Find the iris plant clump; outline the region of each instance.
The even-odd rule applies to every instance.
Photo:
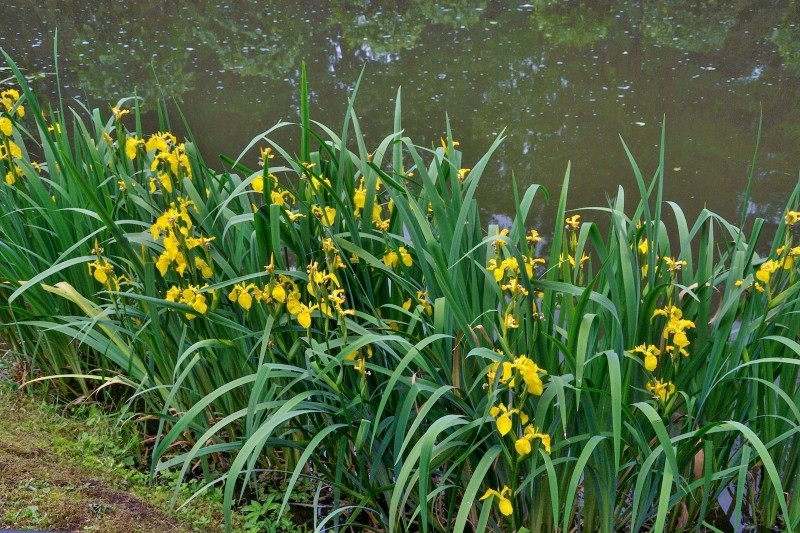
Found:
[[[281,512],[293,509],[292,490],[301,478],[316,488],[311,521],[315,529],[390,531],[710,530],[727,521],[796,530],[800,521],[798,458],[800,435],[798,267],[798,193],[789,198],[771,243],[762,237],[764,220],[750,221],[750,233],[706,210],[691,224],[679,206],[663,200],[664,136],[658,166],[647,180],[623,143],[637,181],[640,200],[629,206],[621,189],[610,205],[567,214],[568,164],[551,240],[527,223],[542,188],[513,186],[517,210],[509,227],[482,226],[474,193],[502,136],[468,168],[451,133],[431,148],[417,146],[403,134],[399,92],[393,133],[367,148],[351,101],[340,133],[310,121],[304,74],[299,149],[290,150],[270,140],[276,127],[257,137],[236,159],[221,157],[222,173],[207,166],[192,142],[179,140],[165,124],[155,133],[141,131],[141,101],[127,98],[104,110],[44,110],[10,58],[15,78],[3,82],[0,104],[0,221],[0,335],[11,341],[30,382],[50,381],[67,393],[86,396],[110,389],[127,401],[125,411],[153,443],[148,466],[155,481],[167,470],[223,486],[227,509],[257,489],[269,473],[284,475],[288,485]],[[258,154],[260,163],[252,169],[245,162]],[[591,217],[604,219],[605,235]]]

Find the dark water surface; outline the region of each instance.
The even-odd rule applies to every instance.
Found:
[[[662,116],[667,121],[667,199],[675,200],[693,217],[705,206],[736,222],[741,215],[743,191],[757,136],[759,113],[763,109],[763,132],[751,202],[745,208],[748,212],[777,222],[800,169],[800,2],[776,1],[519,2],[474,0],[316,1],[80,1],[4,0],[0,6],[0,45],[30,74],[45,74],[34,83],[41,93],[55,96],[57,88],[53,70],[53,37],[57,27],[62,89],[66,97],[106,109],[135,90],[151,108],[161,92],[178,98],[206,158],[213,164],[220,152],[236,157],[252,138],[281,120],[297,121],[300,64],[306,61],[312,95],[312,117],[340,130],[346,101],[362,68],[365,76],[355,105],[365,134],[373,148],[391,131],[395,94],[402,85],[405,132],[420,145],[432,146],[444,132],[446,113],[465,154],[465,166],[472,166],[504,127],[508,136],[482,184],[480,199],[486,218],[501,222],[514,212],[510,180],[512,170],[522,185],[541,183],[557,196],[568,160],[572,163],[569,207],[604,206],[621,184],[632,199],[636,186],[619,137],[624,137],[647,177],[655,171]],[[548,228],[551,209],[539,211],[533,223]],[[155,129],[156,119],[151,112],[148,121]]]

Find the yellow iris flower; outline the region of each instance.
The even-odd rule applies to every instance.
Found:
[[[776,261],[772,260],[768,260],[762,263],[758,271],[756,272],[755,277],[764,284],[768,284],[773,273],[777,271],[780,267],[780,263]]]
[[[310,328],[311,324],[311,312],[319,307],[316,305],[309,306],[300,301],[300,295],[299,290],[290,294],[286,303],[287,309],[291,315],[295,318],[302,327],[306,329]]]
[[[538,396],[541,396],[543,392],[543,382],[541,379],[540,374],[545,375],[546,371],[538,366],[530,359],[526,356],[523,355],[515,359],[514,367],[518,369],[526,385],[527,391],[531,394]]]
[[[493,406],[490,410],[490,416],[495,417],[497,429],[501,436],[505,436],[512,428],[512,415],[517,414],[520,418],[522,424],[526,424],[528,420],[528,416],[518,409],[508,409],[503,403],[499,403],[497,406]]]
[[[550,435],[539,432],[539,429],[531,425],[527,425],[524,430],[523,436],[516,440],[515,445],[515,449],[520,456],[524,456],[530,453],[532,449],[532,443],[537,437],[541,441],[545,450],[549,455],[551,452],[551,444]]]
[[[576,214],[571,217],[565,218],[565,229],[577,230],[581,224],[580,220],[581,216]]]
[[[644,364],[646,369],[651,372],[657,368],[658,359],[656,358],[661,354],[660,350],[654,345],[641,344],[633,349],[631,353],[638,353],[644,356]]]
[[[492,489],[488,489],[480,499],[480,501],[493,497],[496,499],[500,512],[505,516],[510,516],[513,512],[513,506],[510,499],[505,495],[511,492],[511,489],[507,486],[505,486],[499,491]]]
[[[656,379],[646,384],[646,389],[651,392],[663,402],[666,402],[676,390],[675,385],[671,382],[664,382]]]
[[[0,133],[6,136],[11,136],[13,131],[12,123],[10,119],[6,117],[0,117]]]

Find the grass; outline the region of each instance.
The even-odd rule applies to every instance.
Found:
[[[67,416],[57,411],[41,396],[19,395],[14,382],[0,380],[0,420],[3,430],[0,440],[0,528],[70,531],[138,532],[189,531],[207,532],[222,531],[222,510],[219,502],[207,497],[196,499],[176,514],[169,511],[172,491],[166,485],[153,488],[148,486],[147,477],[131,467],[135,459],[130,441],[123,441],[123,433],[110,416],[88,407],[73,409]],[[192,492],[184,490],[180,496],[184,501]],[[236,517],[236,529],[243,523],[243,518]]]
[[[169,475],[222,487],[226,527],[234,529],[232,509],[257,498],[256,515],[278,502],[259,493],[265,479],[286,479],[278,515],[305,509],[312,530],[368,531],[716,530],[721,514],[736,523],[794,531],[800,524],[796,453],[800,420],[797,255],[798,191],[789,198],[776,233],[765,245],[760,219],[734,224],[707,210],[690,222],[678,205],[662,200],[666,148],[662,137],[659,166],[647,175],[627,153],[640,190],[631,204],[621,188],[611,204],[567,212],[568,163],[549,250],[543,255],[537,230],[527,226],[528,215],[548,193],[539,187],[514,188],[517,210],[510,227],[482,227],[475,192],[502,134],[481,157],[467,163],[451,133],[432,147],[419,146],[403,135],[400,92],[391,135],[370,148],[361,136],[354,91],[340,131],[311,121],[303,72],[299,147],[296,152],[273,143],[267,130],[218,173],[206,165],[192,143],[171,137],[166,112],[162,112],[162,133],[141,132],[138,100],[123,100],[111,114],[96,110],[44,112],[10,57],[20,92],[7,107],[6,153],[19,152],[0,161],[0,171],[18,177],[0,190],[3,211],[0,256],[1,334],[13,342],[30,386],[47,381],[70,395],[106,394],[125,403],[125,415],[146,420],[151,476]],[[291,496],[300,488],[312,497],[308,507],[298,506]],[[246,156],[258,149],[263,168],[249,168]],[[720,495],[733,490],[732,506],[720,506]]]

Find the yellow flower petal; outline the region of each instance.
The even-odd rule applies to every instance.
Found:
[[[505,516],[510,516],[513,512],[513,507],[511,501],[508,499],[504,498],[500,500],[498,505],[501,513]]]
[[[550,435],[546,434],[538,434],[538,436],[541,440],[542,444],[544,447],[545,451],[549,454],[551,453],[551,442]]]
[[[205,297],[202,293],[196,296],[195,300],[192,305],[195,310],[202,314],[205,314],[208,308]]]
[[[281,303],[285,302],[286,298],[286,293],[285,289],[282,285],[278,284],[272,290],[271,294],[274,299]]]
[[[675,333],[673,339],[673,343],[680,348],[684,348],[690,344],[686,334],[682,330]]]
[[[136,158],[137,152],[138,147],[142,142],[134,137],[130,137],[126,139],[125,147],[125,151],[128,158],[132,160]]]
[[[515,443],[515,448],[517,452],[520,456],[524,456],[530,453],[532,448],[531,449],[531,444],[528,439],[524,437],[520,439],[517,439]]]
[[[290,297],[286,303],[287,309],[291,314],[296,315],[303,311],[304,305],[300,303],[299,299],[294,297]]]
[[[303,311],[296,316],[298,323],[306,329],[310,328],[311,322],[311,316],[309,311]]]
[[[523,372],[523,378],[526,384],[528,392],[534,395],[539,396],[543,395],[543,382],[536,372],[536,371],[529,372]]]
[[[252,296],[246,291],[241,291],[238,297],[237,301],[240,306],[246,310],[250,309],[252,305]]]
[[[166,276],[171,261],[167,252],[162,253],[157,262],[156,265],[162,277]]]
[[[11,136],[13,130],[12,126],[12,122],[6,117],[0,117],[0,131],[3,135],[7,136]]]
[[[392,251],[387,253],[383,257],[383,261],[387,266],[391,268],[395,267],[398,263],[398,256],[396,252]]]
[[[106,272],[104,268],[100,267],[94,270],[94,277],[96,280],[102,284],[105,284],[108,279],[107,273]]]
[[[487,490],[484,494],[484,495],[479,498],[479,501],[482,501],[490,497],[495,495],[499,497],[500,497],[500,493],[497,491],[493,489],[487,489]]]
[[[496,419],[497,428],[501,436],[505,436],[510,431],[512,427],[512,423],[511,418],[509,414],[505,414]]]

